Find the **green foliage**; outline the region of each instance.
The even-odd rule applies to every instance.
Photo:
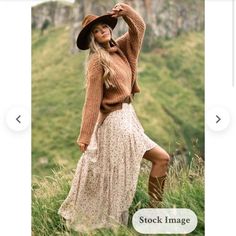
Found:
[[[66,229],[64,223],[57,214],[57,210],[61,203],[68,193],[72,172],[67,172],[75,167],[81,154],[75,142],[79,134],[83,104],[85,95],[84,84],[84,63],[87,53],[83,52],[71,55],[69,30],[65,27],[56,29],[49,27],[48,31],[41,35],[39,30],[32,30],[32,146],[33,200],[32,210],[33,218],[33,232],[35,236],[42,235],[79,235]],[[170,153],[180,153],[186,161],[185,166],[190,169],[193,162],[194,154],[203,157],[204,141],[203,135],[204,131],[204,80],[204,38],[203,32],[183,34],[174,39],[160,41],[159,47],[140,54],[138,77],[141,93],[135,95],[134,106],[140,121],[149,137],[162,146]],[[199,226],[192,235],[203,235],[203,198],[204,193],[203,182],[203,174],[199,174],[198,178],[192,180],[189,170],[184,174],[178,169],[176,173],[183,174],[177,178],[173,173],[169,181],[170,185],[174,180],[178,181],[167,188],[165,203],[166,207],[180,206],[191,207],[199,217]],[[148,198],[147,193],[147,173],[141,173],[136,194],[130,210],[130,217],[138,209],[147,205]],[[136,235],[129,221],[129,228],[121,228],[119,232],[101,231],[95,235]],[[196,166],[192,169],[197,170]]]
[[[141,53],[138,70],[141,93],[135,95],[134,105],[138,116],[147,134],[155,141],[173,153],[178,147],[177,143],[181,143],[190,154],[196,146],[199,155],[203,155],[204,143],[203,135],[204,129],[204,80],[204,66],[203,33],[196,32],[182,35],[175,39],[163,41],[163,48],[154,50],[148,53]],[[64,163],[68,168],[74,166],[80,155],[79,150],[75,142],[79,133],[83,103],[85,94],[84,85],[84,64],[86,53],[70,54],[69,30],[65,28],[51,29],[47,34],[40,37],[36,29],[32,35],[32,74],[33,78],[32,85],[32,92],[33,144],[32,152],[33,160],[33,171],[37,174],[50,173],[50,169],[58,163]]]
[[[34,176],[32,207],[32,215],[33,219],[32,224],[32,229],[35,236],[68,235],[72,236],[77,235],[86,235],[75,232],[66,228],[64,220],[57,214],[57,212],[62,202],[66,197],[69,191],[74,171],[70,171],[61,165],[56,172],[55,170],[50,178],[49,176],[44,177]],[[165,189],[163,208],[188,208],[194,211],[198,218],[198,223],[197,227],[190,235],[194,236],[199,235],[204,235],[204,174],[204,164],[201,158],[196,155],[193,158],[192,164],[190,167],[186,165],[184,157],[180,155],[181,156],[175,156],[170,167],[167,181]],[[129,220],[128,227],[122,225],[117,231],[104,229],[96,230],[93,235],[99,236],[106,235],[125,235],[129,236],[138,235],[132,225],[132,216],[137,210],[148,206],[147,182],[148,178],[149,168],[146,168],[146,171],[142,170],[139,178],[136,193],[129,211]]]
[[[157,138],[156,141],[169,148],[171,154],[177,147],[177,143],[182,143],[189,152],[192,152],[196,145],[200,151],[199,155],[203,155],[204,143],[203,133],[204,127],[204,54],[203,46],[204,42],[202,33],[194,32],[195,33],[182,34],[181,36],[171,40],[163,41],[163,48],[154,49],[148,53],[142,53],[139,63],[139,82],[142,89],[142,93],[137,99],[137,107],[143,107],[138,110],[138,114],[145,128],[149,133],[151,137]]]
[[[42,25],[41,29],[42,31],[48,28],[50,24],[50,21],[47,19],[45,19]]]
[[[36,21],[32,21],[31,26],[32,30],[36,29]]]

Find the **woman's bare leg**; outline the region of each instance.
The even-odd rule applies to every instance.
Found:
[[[153,208],[160,207],[163,199],[164,188],[165,182],[167,175],[168,163],[169,165],[170,158],[169,154],[162,148],[159,146],[157,146],[152,149],[147,151],[146,151],[143,157],[148,160],[152,162],[152,168],[149,176],[148,187],[148,193],[150,197],[149,202],[149,207]]]
[[[168,164],[169,166],[170,157],[168,153],[162,148],[160,146],[156,146],[150,150],[146,151],[143,157],[144,158],[152,162],[152,168],[150,174],[153,177],[158,177],[163,176],[167,174]]]

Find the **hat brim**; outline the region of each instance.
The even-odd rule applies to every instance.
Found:
[[[96,23],[102,22],[107,24],[113,29],[114,29],[118,21],[116,17],[112,17],[112,16],[108,14],[109,15],[104,15],[99,17],[92,21],[83,28],[79,34],[76,42],[79,49],[85,50],[89,48],[88,35],[92,28]]]

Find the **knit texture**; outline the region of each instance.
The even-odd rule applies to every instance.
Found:
[[[96,53],[92,54],[88,62],[88,73],[86,79],[87,84],[86,91],[85,100],[82,112],[82,119],[79,137],[78,136],[77,142],[88,144],[90,143],[91,138],[96,122],[102,124],[109,113],[122,108],[122,103],[128,98],[133,99],[135,93],[139,93],[140,89],[137,80],[137,63],[142,44],[143,39],[146,26],[141,16],[129,5],[125,4],[124,7],[124,11],[125,15],[123,17],[129,28],[127,32],[116,40],[117,45],[105,50],[109,52],[112,61],[111,66],[115,72],[115,76],[109,80],[116,86],[108,88],[107,89],[102,79],[103,71],[102,65],[99,63],[99,59]]]

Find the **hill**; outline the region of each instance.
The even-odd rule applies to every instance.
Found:
[[[167,40],[159,39],[155,48],[149,52],[141,52],[138,71],[141,93],[135,95],[134,107],[147,135],[171,153],[174,158],[169,171],[164,200],[164,208],[188,208],[194,211],[198,218],[197,228],[188,235],[196,236],[204,234],[204,164],[202,160],[204,147],[204,108],[204,53],[203,49],[204,43],[204,35],[202,31],[182,34],[178,37]],[[32,170],[33,174],[32,187],[32,235],[78,235],[78,233],[67,230],[64,222],[57,213],[59,206],[68,194],[76,165],[81,154],[75,142],[79,133],[84,96],[84,74],[83,70],[86,52],[82,52],[78,54],[71,54],[69,46],[70,34],[68,27],[50,29],[42,35],[36,29],[32,33]],[[98,231],[95,235],[138,235],[132,227],[132,216],[138,209],[147,207],[148,200],[147,181],[150,171],[150,163],[143,159],[136,193],[129,212],[129,227],[122,227],[116,232],[105,230]],[[186,165],[185,160],[189,161],[190,165]]]
[[[203,157],[204,149],[204,76],[204,32],[189,32],[168,40],[159,39],[156,48],[149,52],[142,52],[140,57],[138,70],[141,93],[135,95],[134,107],[141,122],[147,134],[156,142],[172,154],[183,152],[189,161],[195,153]],[[33,175],[41,175],[50,174],[52,169],[62,165],[68,168],[74,167],[81,154],[75,142],[79,133],[85,93],[84,84],[84,61],[88,52],[82,52],[75,54],[70,53],[70,33],[68,27],[51,28],[41,36],[38,30],[32,31],[32,149]]]

